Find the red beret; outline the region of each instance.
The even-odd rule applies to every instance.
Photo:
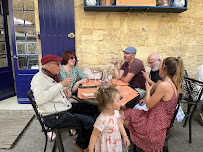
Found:
[[[50,62],[58,62],[62,60],[63,58],[60,57],[55,55],[49,54],[45,55],[44,55],[41,60],[42,65],[44,65]]]

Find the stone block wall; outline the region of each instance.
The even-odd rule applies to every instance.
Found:
[[[140,12],[132,12],[128,13],[124,12],[85,12],[83,6],[83,0],[74,0],[75,14],[75,23],[76,45],[76,52],[79,60],[78,64],[81,69],[86,67],[100,69],[106,69],[111,73],[113,73],[113,66],[111,63],[111,57],[117,57],[121,65],[123,61],[123,54],[122,50],[129,46],[133,46],[138,50],[136,57],[140,59],[145,63],[149,54],[153,52],[158,52],[163,58],[171,56],[176,56],[174,57],[182,56],[186,69],[191,77],[194,77],[197,69],[203,62],[203,46],[202,42],[203,38],[203,21],[202,0],[194,0],[188,2],[188,10],[182,13],[148,13],[144,14]],[[147,66],[146,70],[150,70]]]

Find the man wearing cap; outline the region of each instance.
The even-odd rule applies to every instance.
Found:
[[[58,75],[61,69],[61,65],[60,62],[62,58],[58,56],[50,54],[46,54],[48,55],[43,56],[41,60],[42,66],[42,70],[35,74],[31,82],[31,89],[33,92],[34,97],[39,109],[39,111],[44,117],[43,121],[45,125],[49,128],[65,128],[70,126],[81,126],[76,119],[70,115],[63,113],[59,114],[59,112],[66,111],[72,113],[80,120],[82,124],[82,128],[85,133],[83,136],[81,134],[82,139],[84,142],[82,143],[79,138],[76,142],[78,146],[82,149],[86,149],[88,146],[89,140],[93,127],[94,121],[95,123],[95,118],[90,115],[95,115],[95,113],[88,110],[89,113],[86,113],[85,109],[91,108],[92,105],[87,104],[83,103],[70,103],[69,99],[71,94],[71,92],[66,89],[70,84],[72,82],[72,78],[67,78],[60,82]]]
[[[119,71],[117,61],[112,63],[114,64],[114,67],[115,77],[122,80],[124,82],[125,82],[129,83],[131,87],[137,89],[135,90],[141,90],[145,89],[145,79],[141,71],[145,71],[145,69],[142,61],[136,58],[135,57],[137,50],[133,47],[128,47],[123,51],[124,53],[124,62],[125,62],[121,67]],[[139,91],[137,92],[141,93]]]

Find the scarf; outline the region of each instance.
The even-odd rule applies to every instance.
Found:
[[[49,71],[43,68],[41,69],[49,76],[54,79],[57,83],[60,82],[60,79],[58,75],[55,75],[53,74]]]

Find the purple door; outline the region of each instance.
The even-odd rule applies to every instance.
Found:
[[[30,88],[30,83],[33,76],[35,74],[39,71],[38,60],[38,50],[36,38],[35,18],[34,7],[34,0],[30,0],[29,2],[24,0],[8,0],[9,4],[10,31],[12,43],[13,55],[14,66],[15,72],[15,77],[17,96],[18,103],[30,103],[28,97],[27,99],[26,93]]]
[[[42,50],[42,55],[49,54],[54,54],[60,56],[61,56],[62,52],[68,49],[75,51],[75,40],[74,36],[75,32],[74,19],[74,0],[40,0],[38,1],[39,9],[40,29],[40,35]]]

